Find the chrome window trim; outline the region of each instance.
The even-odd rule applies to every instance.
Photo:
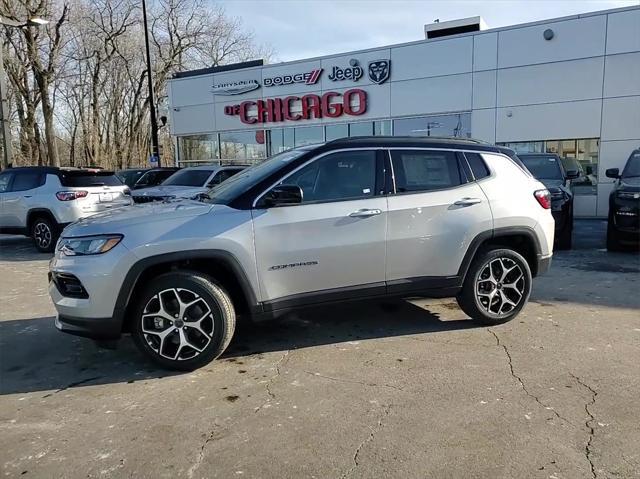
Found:
[[[313,162],[331,154],[352,151],[376,151],[386,149],[386,147],[359,147],[355,148],[344,148],[328,151],[321,154],[310,159],[284,176],[272,184],[259,195],[255,199],[252,204],[252,208],[255,209],[257,204],[264,195],[277,185],[300,170]],[[351,201],[359,199],[357,198],[351,198],[353,199],[320,201],[307,204],[316,204],[340,201]],[[381,195],[375,195],[370,198],[374,198]]]

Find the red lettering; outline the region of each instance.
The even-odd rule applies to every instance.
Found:
[[[366,112],[367,106],[366,101],[367,97],[366,92],[360,89],[352,89],[346,91],[343,95],[343,99],[344,113],[348,115],[358,116],[363,114]],[[352,108],[351,103],[353,97],[357,97],[358,101],[358,105],[355,110]]]
[[[256,105],[256,102],[252,101],[244,101],[239,106],[239,113],[241,122],[248,124],[253,124],[259,121],[255,118],[250,118],[248,115],[248,111],[251,106]]]
[[[342,116],[343,112],[343,105],[340,103],[330,103],[334,97],[339,97],[341,94],[334,92],[328,92],[322,95],[322,110],[327,118],[334,118]]]
[[[282,107],[284,119],[292,121],[297,121],[301,119],[301,115],[297,113],[292,115],[292,102],[301,100],[296,96],[287,96],[282,102]]]
[[[302,119],[311,119],[312,117],[317,119],[322,118],[321,101],[319,96],[314,94],[304,95],[301,99],[302,107]]]
[[[274,105],[273,109],[274,113],[274,120],[275,122],[279,122],[283,121],[283,106],[282,99],[278,98],[276,98],[272,101],[274,101]]]

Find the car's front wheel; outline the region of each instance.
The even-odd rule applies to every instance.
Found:
[[[164,368],[187,371],[202,367],[222,354],[231,340],[235,328],[236,316],[230,296],[208,276],[194,271],[180,271],[161,275],[153,279],[140,296],[132,320],[132,334],[137,347],[153,361]]]
[[[466,276],[462,290],[457,297],[457,301],[462,310],[473,319],[483,324],[492,325],[504,323],[512,319],[520,312],[527,302],[531,291],[532,277],[528,263],[518,252],[509,249],[497,248],[480,251],[472,263]]]

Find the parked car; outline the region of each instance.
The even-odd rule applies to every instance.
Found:
[[[552,211],[555,222],[555,237],[557,249],[570,249],[572,245],[573,217],[573,194],[570,187],[570,181],[579,177],[580,173],[578,169],[565,170],[563,162],[557,154],[537,153],[522,153],[517,155],[530,172],[547,187],[551,195]]]
[[[97,213],[132,204],[129,188],[112,172],[99,169],[71,169],[47,167],[21,167],[4,170],[0,174],[0,233],[22,234],[33,238],[35,246],[40,252],[49,252],[53,250],[58,236],[64,227],[70,223]]]
[[[135,184],[146,172],[150,170],[149,168],[132,168],[130,169],[125,169],[116,171],[116,175],[120,178],[123,183],[132,189]]]
[[[67,228],[50,265],[50,293],[57,310],[56,326],[64,332],[105,340],[118,339],[122,332],[131,332],[139,349],[163,367],[190,371],[220,356],[233,336],[237,314],[258,320],[276,317],[293,309],[328,302],[390,296],[454,296],[467,315],[483,324],[493,325],[513,319],[528,302],[533,277],[546,271],[551,262],[554,231],[550,194],[544,185],[531,176],[511,149],[468,141],[402,137],[356,137],[286,151],[227,180],[196,200],[171,201],[104,214]]]
[[[611,251],[619,251],[628,245],[640,245],[640,149],[636,149],[631,153],[621,174],[618,168],[606,169],[606,177],[617,179],[614,188],[610,195],[607,236],[607,249]]]
[[[210,188],[224,181],[244,169],[244,166],[228,166],[224,167],[212,165],[210,166],[201,166],[185,168],[180,170],[172,175],[158,186],[150,188],[143,188],[133,192],[133,200],[137,203],[145,203],[157,201],[163,201],[178,198],[190,198],[205,192]]]
[[[180,169],[176,167],[159,167],[146,171],[136,182],[131,189],[138,189],[151,187],[160,185],[161,184],[176,172]]]

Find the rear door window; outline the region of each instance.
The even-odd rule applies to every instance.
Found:
[[[113,172],[95,172],[73,171],[65,171],[60,174],[60,179],[62,186],[69,187],[89,187],[112,186],[122,186],[122,182]]]
[[[450,188],[458,186],[465,182],[464,178],[459,166],[456,153],[452,151],[408,150],[392,150],[391,155],[397,193],[403,193],[422,192]]]
[[[15,175],[11,191],[24,191],[34,189],[42,185],[43,183],[44,176],[41,172],[29,171],[20,171],[15,173]]]

